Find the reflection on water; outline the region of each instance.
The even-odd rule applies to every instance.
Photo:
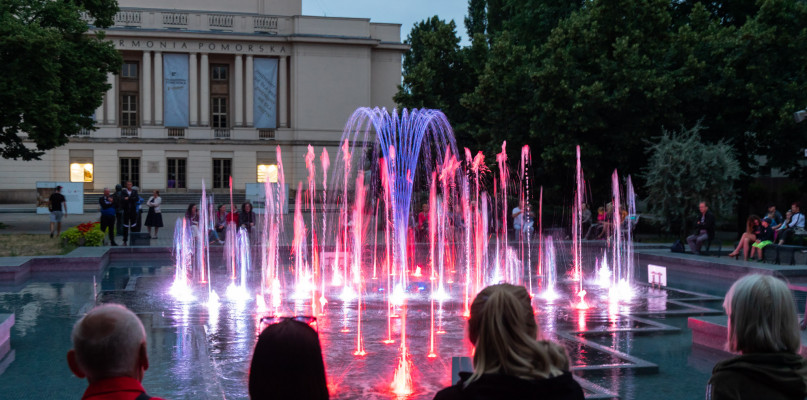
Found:
[[[249,362],[259,329],[259,318],[254,301],[233,303],[222,300],[219,307],[208,309],[205,303],[206,289],[197,294],[198,302],[179,303],[166,294],[172,275],[171,269],[130,265],[125,268],[109,268],[101,281],[99,301],[123,303],[139,314],[148,330],[151,367],[143,384],[152,394],[171,399],[246,399]],[[554,337],[569,350],[573,367],[609,366],[614,368],[576,372],[592,382],[618,393],[624,398],[694,398],[701,393],[709,372],[707,367],[687,368],[692,342],[687,334],[639,335],[634,332],[659,328],[652,321],[631,317],[632,313],[654,313],[674,328],[685,328],[686,317],[671,318],[669,312],[686,312],[688,299],[698,298],[697,294],[659,289],[640,288],[639,294],[629,303],[609,303],[597,289],[590,290],[591,310],[575,310],[569,306],[569,296],[551,303],[536,300],[536,319],[547,332],[578,332],[576,336]],[[51,283],[30,283],[16,291],[0,292],[0,312],[16,312],[17,320],[12,336],[12,346],[17,352],[17,360],[0,378],[4,398],[26,398],[31,392],[28,384],[38,377],[36,398],[79,398],[87,384],[71,375],[64,362],[64,354],[70,347],[70,330],[77,317],[92,305],[92,279],[81,282]],[[392,318],[390,326],[395,343],[383,343],[388,336],[386,304],[382,295],[370,292],[363,302],[362,325],[366,357],[355,357],[357,317],[356,301],[344,302],[334,296],[317,322],[325,358],[329,386],[333,398],[393,398],[390,385],[398,358],[403,318]],[[431,398],[437,390],[450,384],[451,356],[471,356],[472,349],[466,337],[462,301],[454,298],[441,304],[435,324],[443,333],[434,335],[436,358],[428,358],[430,338],[430,301],[424,296],[410,298],[406,316],[408,349],[413,365],[414,399]],[[661,365],[659,374],[637,375],[631,362],[608,348]],[[288,308],[305,314],[311,308],[303,301],[295,301]],[[652,385],[671,387],[670,395],[653,396]],[[586,344],[593,341],[606,348],[602,349]],[[226,288],[214,285],[214,289],[222,294]],[[134,285],[132,276],[140,276]]]

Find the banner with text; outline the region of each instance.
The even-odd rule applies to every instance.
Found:
[[[187,54],[166,54],[163,56],[164,86],[164,126],[169,127],[185,128],[189,126],[189,99],[188,76],[188,64],[189,60]]]
[[[254,127],[257,129],[275,129],[277,126],[277,81],[278,59],[274,58],[254,58]]]

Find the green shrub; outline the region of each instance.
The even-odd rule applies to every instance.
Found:
[[[63,243],[75,246],[92,246],[97,247],[103,244],[104,233],[100,229],[100,222],[88,222],[68,229],[61,234],[60,237]]]

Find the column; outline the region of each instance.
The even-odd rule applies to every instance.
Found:
[[[208,53],[201,53],[200,70],[200,82],[201,86],[200,93],[200,125],[205,126],[210,126],[210,120],[209,116],[210,106],[210,85],[209,66]]]
[[[96,109],[94,114],[96,126],[105,124],[104,123],[104,100],[102,97],[102,102],[100,106]]]
[[[142,116],[141,125],[152,125],[151,112],[152,103],[151,96],[152,79],[151,68],[151,55],[150,51],[144,51],[142,61],[142,100],[141,104]]]
[[[189,105],[190,109],[189,118],[189,124],[192,126],[198,125],[198,94],[197,61],[196,53],[191,53],[189,56]]]
[[[163,83],[164,79],[163,72],[163,63],[161,53],[155,51],[154,56],[154,125],[163,125]]]
[[[254,87],[253,89],[254,81],[253,75],[254,73],[253,56],[249,54],[246,58],[246,71],[245,84],[246,88],[245,97],[245,110],[246,114],[245,123],[246,126],[253,126],[253,104],[254,96],[253,98]]]
[[[117,110],[116,106],[117,94],[116,76],[112,73],[108,73],[108,82],[111,86],[107,92],[106,111],[106,120],[107,124],[111,125],[115,125],[117,120]]]
[[[243,55],[235,55],[235,88],[234,111],[234,126],[243,126]]]
[[[279,127],[288,127],[288,86],[287,84],[288,80],[287,57],[280,57],[279,60],[278,96],[278,105],[277,114],[279,118]]]

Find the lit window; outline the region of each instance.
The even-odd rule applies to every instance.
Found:
[[[72,163],[70,166],[70,182],[93,182],[93,164],[89,163]]]
[[[277,183],[278,179],[278,169],[277,165],[272,164],[268,165],[261,164],[257,166],[257,181],[262,183],[267,181],[271,183]]]

